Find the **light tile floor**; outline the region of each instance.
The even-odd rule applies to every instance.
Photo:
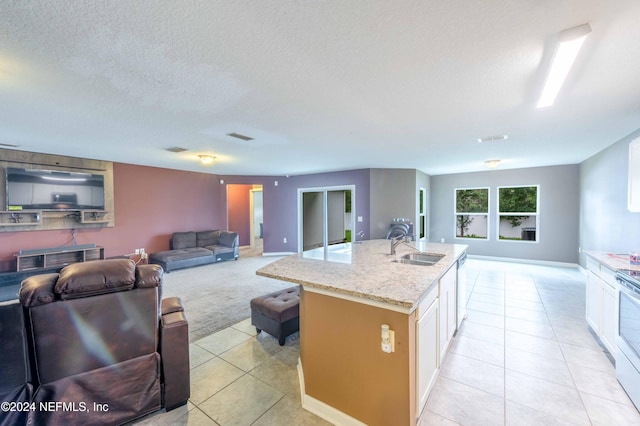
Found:
[[[577,269],[470,259],[467,263],[468,316],[454,338],[420,421],[420,425],[640,425],[640,415],[615,379],[615,370],[610,358],[590,332],[585,320],[585,278]],[[299,350],[298,334],[291,336],[282,348],[275,339],[263,333],[257,337],[248,319],[235,325],[191,344],[191,398],[187,405],[169,412],[160,412],[137,422],[144,425],[322,425],[329,424],[301,408],[296,366]]]

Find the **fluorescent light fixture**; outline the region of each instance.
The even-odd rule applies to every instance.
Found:
[[[500,160],[496,160],[498,159],[494,160],[486,160],[485,162],[485,166],[492,169],[497,167],[500,163]]]
[[[197,157],[199,157],[202,164],[207,165],[212,164],[213,162],[216,158],[215,156],[207,155],[200,155]]]
[[[537,105],[538,108],[544,107],[552,105],[581,48],[586,37],[592,31],[589,23],[565,30],[560,33],[557,45],[552,58],[551,64],[541,96]]]

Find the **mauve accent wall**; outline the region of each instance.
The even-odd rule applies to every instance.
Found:
[[[236,184],[227,186],[228,227],[229,230],[237,232],[239,236],[239,246],[246,246],[251,244],[250,237],[250,192],[253,187],[251,184]]]
[[[107,228],[77,229],[75,233],[75,243],[80,244],[94,243],[105,248],[105,256],[110,257],[131,253],[137,248],[144,248],[148,253],[168,249],[171,233],[178,231],[226,228],[226,206],[218,201],[225,196],[219,192],[223,189],[217,182],[219,178],[215,175],[125,164],[113,163],[114,181],[115,227]],[[8,271],[15,270],[15,253],[22,249],[32,249],[64,246],[72,244],[72,230],[51,230],[44,231],[7,232],[0,234],[0,271]]]

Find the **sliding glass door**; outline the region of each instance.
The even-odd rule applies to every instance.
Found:
[[[298,217],[299,239],[298,250],[301,252],[343,243],[351,241],[351,230],[355,229],[355,215],[353,211],[355,192],[355,186],[345,186],[341,187],[333,187],[298,189],[299,219]]]

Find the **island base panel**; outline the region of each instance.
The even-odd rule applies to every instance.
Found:
[[[301,293],[300,316],[301,361],[304,375],[305,394],[310,396],[368,425],[415,425],[415,313],[407,314],[316,293],[304,289]],[[395,351],[391,353],[381,352],[381,324],[388,324],[395,333]]]

